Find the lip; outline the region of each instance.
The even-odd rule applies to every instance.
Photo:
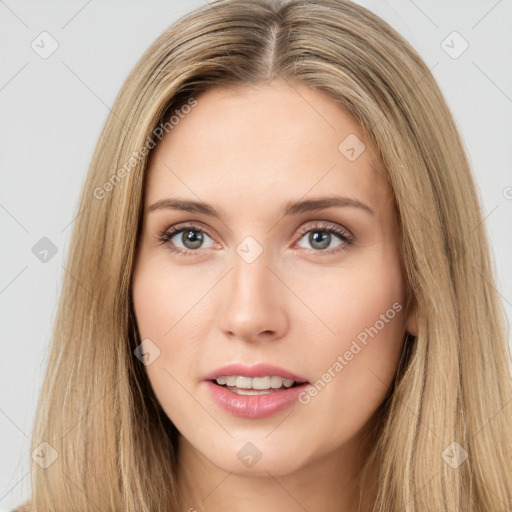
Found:
[[[276,376],[291,379],[300,384],[308,382],[307,379],[275,365],[264,363],[260,363],[255,365],[249,366],[238,363],[233,363],[217,369],[204,376],[204,381],[211,381],[220,376],[242,376],[253,377]]]
[[[211,381],[206,381],[205,383],[212,398],[223,410],[235,416],[255,419],[268,417],[278,413],[286,409],[297,402],[299,396],[309,385],[309,383],[304,383],[291,388],[271,392],[267,394],[255,395],[239,395]]]
[[[282,411],[296,403],[301,392],[305,390],[310,383],[303,377],[273,364],[261,363],[249,366],[238,363],[233,363],[217,369],[204,376],[204,380],[210,395],[220,408],[235,416],[257,419],[269,417]],[[220,376],[236,376],[253,377],[276,376],[293,380],[298,384],[294,387],[277,390],[266,394],[254,395],[239,395],[215,383],[215,379]]]

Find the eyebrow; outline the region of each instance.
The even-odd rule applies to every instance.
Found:
[[[295,215],[306,212],[321,210],[334,207],[349,207],[358,208],[374,216],[374,211],[366,204],[356,199],[334,195],[335,196],[321,197],[295,202],[290,202],[285,205],[283,211],[283,216]],[[169,209],[185,211],[193,213],[198,213],[220,219],[220,215],[212,206],[207,203],[178,198],[166,198],[158,201],[148,207],[146,211],[150,212],[162,209]]]

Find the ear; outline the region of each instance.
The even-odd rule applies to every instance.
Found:
[[[406,331],[413,336],[417,336],[418,329],[417,316],[417,312],[415,307],[413,310],[412,308],[407,319],[406,327]]]

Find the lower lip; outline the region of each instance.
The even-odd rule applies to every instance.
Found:
[[[232,415],[249,418],[263,418],[271,416],[284,410],[297,401],[300,394],[308,385],[307,383],[301,384],[292,388],[276,391],[267,394],[255,395],[240,395],[210,381],[205,382],[215,402],[223,409]]]

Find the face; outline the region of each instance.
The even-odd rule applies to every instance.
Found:
[[[286,474],[349,447],[364,432],[393,380],[407,330],[415,335],[414,317],[405,318],[406,287],[400,261],[392,196],[360,126],[338,105],[319,92],[300,84],[291,88],[279,81],[266,86],[248,87],[239,90],[213,89],[197,97],[197,105],[165,136],[153,154],[147,172],[143,226],[133,278],[133,300],[137,324],[147,358],[145,368],[155,395],[189,447],[223,470],[243,474]],[[217,376],[237,378],[220,379],[222,385],[212,382]]]

